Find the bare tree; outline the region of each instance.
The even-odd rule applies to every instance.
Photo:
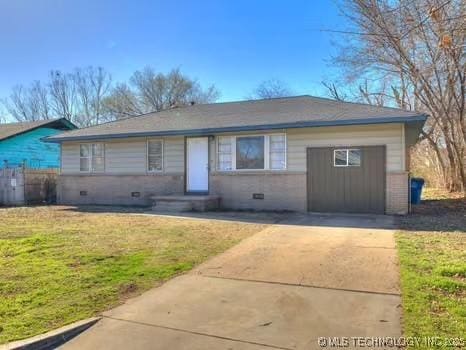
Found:
[[[345,101],[350,100],[350,99],[347,94],[343,93],[337,86],[335,82],[330,82],[322,81],[322,85],[327,89],[328,96],[338,101]]]
[[[19,121],[29,121],[62,117],[69,119],[79,126],[88,126],[98,124],[105,121],[139,115],[145,113],[195,103],[206,103],[214,101],[218,98],[219,92],[213,85],[203,89],[198,81],[183,74],[179,69],[175,69],[166,74],[156,72],[150,67],[135,72],[130,79],[130,84],[122,83],[112,86],[111,75],[101,67],[90,66],[85,68],[77,68],[71,73],[54,70],[50,72],[48,81],[44,84],[37,80],[27,87],[20,85],[13,88],[9,97],[0,101],[12,117]]]
[[[104,98],[109,94],[111,83],[111,75],[101,67],[94,67],[90,66],[86,68],[77,68],[74,73],[73,77],[76,90],[76,95],[78,107],[78,111],[75,118],[79,125],[85,126],[96,125],[106,119],[104,106],[103,104]]]
[[[28,86],[18,85],[13,87],[9,97],[1,101],[8,112],[13,118],[19,121],[30,121],[63,117],[71,120],[81,126],[87,126],[99,123],[104,114],[102,101],[109,91],[111,82],[110,74],[100,67],[96,68],[91,66],[86,68],[78,68],[72,73],[66,73],[56,70],[50,72],[48,81],[44,84],[39,81],[34,81]]]
[[[362,80],[367,79],[379,85],[377,102],[385,104],[395,104],[403,108],[420,110],[431,116],[422,135],[437,157],[444,174],[447,178],[447,187],[453,191],[466,189],[466,170],[465,166],[466,146],[466,132],[465,111],[466,67],[464,50],[466,43],[466,2],[459,0],[376,0],[342,0],[343,15],[347,17],[352,26],[347,32],[351,34],[340,47],[340,53],[333,62],[341,66],[347,81],[360,86]],[[362,96],[374,98],[374,94],[364,89],[360,92]]]
[[[2,104],[0,104],[0,124],[3,123],[5,123],[7,119],[7,112]]]
[[[120,119],[138,115],[144,113],[144,110],[140,108],[137,97],[133,92],[128,85],[124,83],[120,83],[115,86],[112,90],[109,96],[106,97],[103,101],[104,106],[109,114],[113,115],[116,119]]]
[[[275,79],[269,79],[271,80],[266,80],[260,83],[254,90],[252,94],[249,98],[254,99],[266,99],[284,97],[291,96],[293,93],[283,81]]]
[[[402,105],[400,98],[399,91],[393,86],[389,86],[388,81],[384,80],[373,84],[367,79],[363,79],[357,86],[353,86],[344,90],[340,87],[342,83],[322,81],[323,86],[327,89],[327,95],[332,98],[339,101],[355,101],[376,106],[391,106],[395,105],[400,108],[409,109],[408,107]]]
[[[157,73],[152,67],[147,67],[142,70],[134,72],[130,79],[130,85],[124,84],[118,84],[113,90],[110,96],[105,100],[105,104],[108,110],[119,118],[131,116],[149,112],[158,111],[178,106],[188,105],[194,103],[206,103],[215,101],[218,97],[219,93],[215,86],[211,86],[206,89],[202,88],[198,81],[185,75],[178,69],[174,69],[167,74],[161,73]]]
[[[36,80],[32,84],[29,90],[30,99],[29,103],[31,107],[31,115],[36,115],[38,119],[48,119],[52,118],[51,112],[50,110],[50,106],[48,102],[49,98],[49,93],[47,87],[43,85],[40,81]]]
[[[22,85],[18,85],[13,88],[9,98],[2,100],[4,106],[11,116],[18,121],[31,121],[51,118],[50,109],[48,102],[48,93],[47,88],[42,85],[39,81],[34,81],[28,88]]]
[[[76,98],[76,90],[75,81],[73,75],[69,73],[64,73],[57,70],[50,71],[49,80],[49,86],[51,107],[55,116],[69,119],[74,121],[76,120],[75,116],[77,99]]]
[[[18,121],[34,120],[37,118],[35,115],[31,115],[31,109],[28,104],[28,97],[27,88],[21,85],[17,85],[12,88],[9,98],[3,99],[2,102],[5,107],[12,116]]]
[[[146,111],[158,111],[179,105],[187,105],[191,103],[205,103],[215,101],[218,97],[218,92],[213,85],[206,90],[203,90],[197,80],[192,79],[185,75],[178,69],[174,69],[166,74],[160,73],[156,73],[154,69],[150,67],[146,67],[141,71],[136,71],[130,79],[130,83],[134,86],[136,95],[142,108]]]

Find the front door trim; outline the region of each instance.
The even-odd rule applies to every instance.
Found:
[[[191,137],[189,136],[185,136],[184,141],[184,172],[185,176],[184,177],[184,191],[185,195],[205,195],[209,194],[210,184],[210,136],[195,136]],[[188,170],[189,172],[188,159],[189,155],[188,154],[188,139],[192,139],[192,138],[196,139],[200,139],[204,138],[207,139],[207,158],[208,162],[207,167],[207,190],[189,190],[189,177]]]

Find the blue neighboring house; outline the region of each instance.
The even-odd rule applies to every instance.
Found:
[[[78,128],[66,118],[61,119],[43,120],[37,121],[0,124],[0,168],[7,166],[14,167],[24,164],[28,167],[41,169],[48,168],[60,168],[60,146],[56,144],[45,142],[41,139],[69,130]]]

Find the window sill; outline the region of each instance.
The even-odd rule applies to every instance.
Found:
[[[294,173],[286,169],[278,170],[274,170],[268,169],[266,170],[229,170],[225,171],[217,170],[211,172],[212,175],[255,175],[274,174],[287,174]]]

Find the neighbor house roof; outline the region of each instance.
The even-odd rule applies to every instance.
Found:
[[[27,122],[8,123],[2,124],[0,122],[0,141],[34,130],[43,127],[51,128],[61,130],[69,130],[78,128],[72,123],[65,118],[56,119],[42,120]]]
[[[425,122],[426,116],[418,113],[392,108],[372,106],[358,103],[342,102],[324,98],[307,96],[292,97],[269,99],[194,105],[169,109],[159,112],[150,113],[117,121],[106,123],[91,127],[71,131],[49,137],[48,141],[56,142],[78,140],[90,140],[108,138],[120,138],[137,136],[200,135],[207,135],[214,133],[236,131],[276,129],[323,126],[369,124],[403,122]]]

